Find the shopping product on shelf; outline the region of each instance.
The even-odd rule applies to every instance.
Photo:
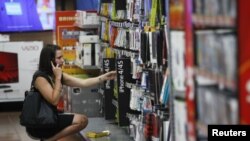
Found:
[[[94,132],[92,131],[86,132],[86,137],[91,138],[98,138],[106,136],[109,136],[111,134],[110,131],[106,130],[105,131],[99,132]]]
[[[110,64],[109,58],[115,60],[113,63],[117,72],[117,79],[114,83],[114,89],[113,87],[114,96],[109,96],[105,95],[106,101],[111,101],[113,106],[115,107],[115,112],[114,116],[118,125],[124,127],[130,126],[132,130],[138,129],[140,124],[134,124],[137,118],[141,117],[140,123],[145,118],[145,114],[150,112],[158,114],[158,112],[153,110],[155,105],[159,104],[163,107],[168,107],[168,95],[170,86],[166,85],[166,89],[163,90],[162,99],[160,100],[163,83],[163,74],[168,66],[168,53],[169,49],[168,38],[165,28],[168,28],[167,23],[165,1],[157,0],[152,1],[150,0],[112,0],[108,1],[101,1],[99,14],[101,23],[100,30],[100,46],[106,50],[111,50],[115,53],[115,57],[106,57],[102,63]],[[144,137],[141,131],[137,132],[133,131],[133,137],[137,139],[141,139]],[[154,130],[154,134],[155,138],[160,138],[161,131],[157,130]],[[104,93],[111,90],[105,88]],[[103,70],[107,69],[108,67],[104,65]],[[104,55],[109,56],[104,50]],[[111,106],[107,102],[106,105]],[[163,111],[167,113],[167,110]]]

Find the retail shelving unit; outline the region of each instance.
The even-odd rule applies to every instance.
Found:
[[[98,34],[100,25],[99,24],[99,16],[98,16],[96,11],[85,11],[77,10],[76,15],[76,19],[75,26],[79,28],[80,29],[79,33],[79,37],[77,42],[76,45],[76,59],[74,63],[81,68],[86,70],[95,69],[100,69],[101,67],[101,57],[100,53],[101,51],[100,49],[99,38]]]
[[[113,82],[107,82],[103,83],[112,89],[107,90],[104,87],[105,101],[106,108],[110,107],[110,108],[115,110],[115,112],[107,113],[107,117],[111,117],[115,118],[119,126],[124,127],[130,127],[131,135],[138,140],[145,138],[151,140],[154,138],[159,139],[163,139],[163,122],[169,120],[168,105],[169,92],[170,92],[169,74],[164,75],[168,65],[169,54],[167,43],[168,39],[168,27],[166,15],[166,4],[168,4],[168,0],[164,1],[158,0],[102,0],[99,13],[101,24],[100,34],[101,46],[105,48],[104,53],[108,53],[113,52],[116,56],[112,58],[106,57],[103,62],[103,70],[107,69],[108,70],[113,69],[117,70],[117,80]],[[113,87],[113,95],[105,94],[112,91]],[[110,67],[110,62],[115,64]]]
[[[190,141],[207,139],[207,124],[249,124],[250,122],[249,110],[250,105],[248,101],[250,76],[250,72],[249,61],[250,57],[247,39],[249,39],[249,28],[247,28],[247,24],[249,24],[249,10],[246,5],[250,5],[250,1],[224,0],[185,0],[185,56],[186,90],[187,118],[187,140]]]
[[[131,83],[132,79],[132,75],[128,72],[131,72],[130,60],[128,57],[133,53],[137,52],[139,51],[134,51],[125,47],[125,45],[115,45],[115,37],[118,31],[117,30],[118,28],[123,29],[127,29],[133,26],[135,24],[126,20],[112,18],[111,14],[105,13],[100,12],[100,16],[101,26],[100,38],[102,42],[101,45],[105,48],[105,52],[110,49],[118,56],[122,56],[124,57],[110,58],[106,55],[103,56],[107,56],[103,61],[103,68],[104,72],[112,70],[117,70],[117,79],[114,83],[109,81],[104,83],[104,96],[105,102],[104,106],[106,110],[105,111],[105,119],[116,119],[118,125],[123,127],[129,125],[129,119],[126,114],[131,111],[129,107],[130,91],[128,87],[126,87],[126,83]],[[115,1],[109,1],[108,3],[104,2],[105,6],[102,7],[108,6],[113,7],[118,7],[124,9],[126,5],[126,1],[122,1],[122,7],[114,4]],[[125,58],[124,54],[128,54]],[[113,30],[113,34],[111,31],[108,30]]]
[[[76,77],[84,79],[90,77],[96,76],[100,74],[99,58],[100,56],[96,53],[97,49],[93,48],[99,43],[98,35],[99,19],[95,11],[82,11],[79,10],[75,11],[57,11],[56,14],[56,32],[55,32],[57,44],[62,47],[63,51],[63,57],[65,61],[63,68],[64,73],[67,73]],[[100,116],[102,115],[101,111],[102,107],[101,103],[102,99],[101,95],[98,92],[99,86],[95,86],[88,89],[83,89],[75,87],[73,88],[66,86],[64,88],[64,94],[60,101],[58,105],[58,109],[67,112],[73,112],[82,113],[87,115],[91,117],[96,116]],[[84,50],[85,44],[86,44],[87,51]],[[82,95],[81,93],[86,93],[86,95]],[[93,36],[96,35],[96,38]]]

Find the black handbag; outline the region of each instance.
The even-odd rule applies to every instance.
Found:
[[[30,90],[25,92],[25,97],[24,101],[23,106],[20,117],[20,124],[23,126],[33,128],[53,128],[57,126],[57,120],[58,116],[56,106],[54,106],[45,100],[38,90],[36,90],[33,85],[33,81],[34,81],[37,75],[35,74],[33,78],[32,85]],[[48,77],[44,77],[48,80],[50,80],[46,78]]]

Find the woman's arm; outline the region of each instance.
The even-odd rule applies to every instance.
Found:
[[[63,73],[63,83],[68,86],[75,87],[81,87],[81,88],[93,86],[98,84],[104,81],[111,80],[115,79],[116,77],[116,71],[111,71],[109,72],[108,72],[99,76],[91,78],[83,79],[77,78],[69,75],[65,73]]]
[[[34,84],[35,86],[46,100],[53,105],[57,106],[56,105],[58,104],[60,98],[61,88],[62,90],[61,80],[59,79],[55,79],[54,89],[51,85],[44,77],[37,77],[36,81],[35,79],[35,84]]]

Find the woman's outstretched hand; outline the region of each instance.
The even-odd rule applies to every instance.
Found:
[[[104,74],[99,76],[99,80],[101,81],[114,80],[115,79],[117,75],[116,71],[112,71],[108,72]]]

